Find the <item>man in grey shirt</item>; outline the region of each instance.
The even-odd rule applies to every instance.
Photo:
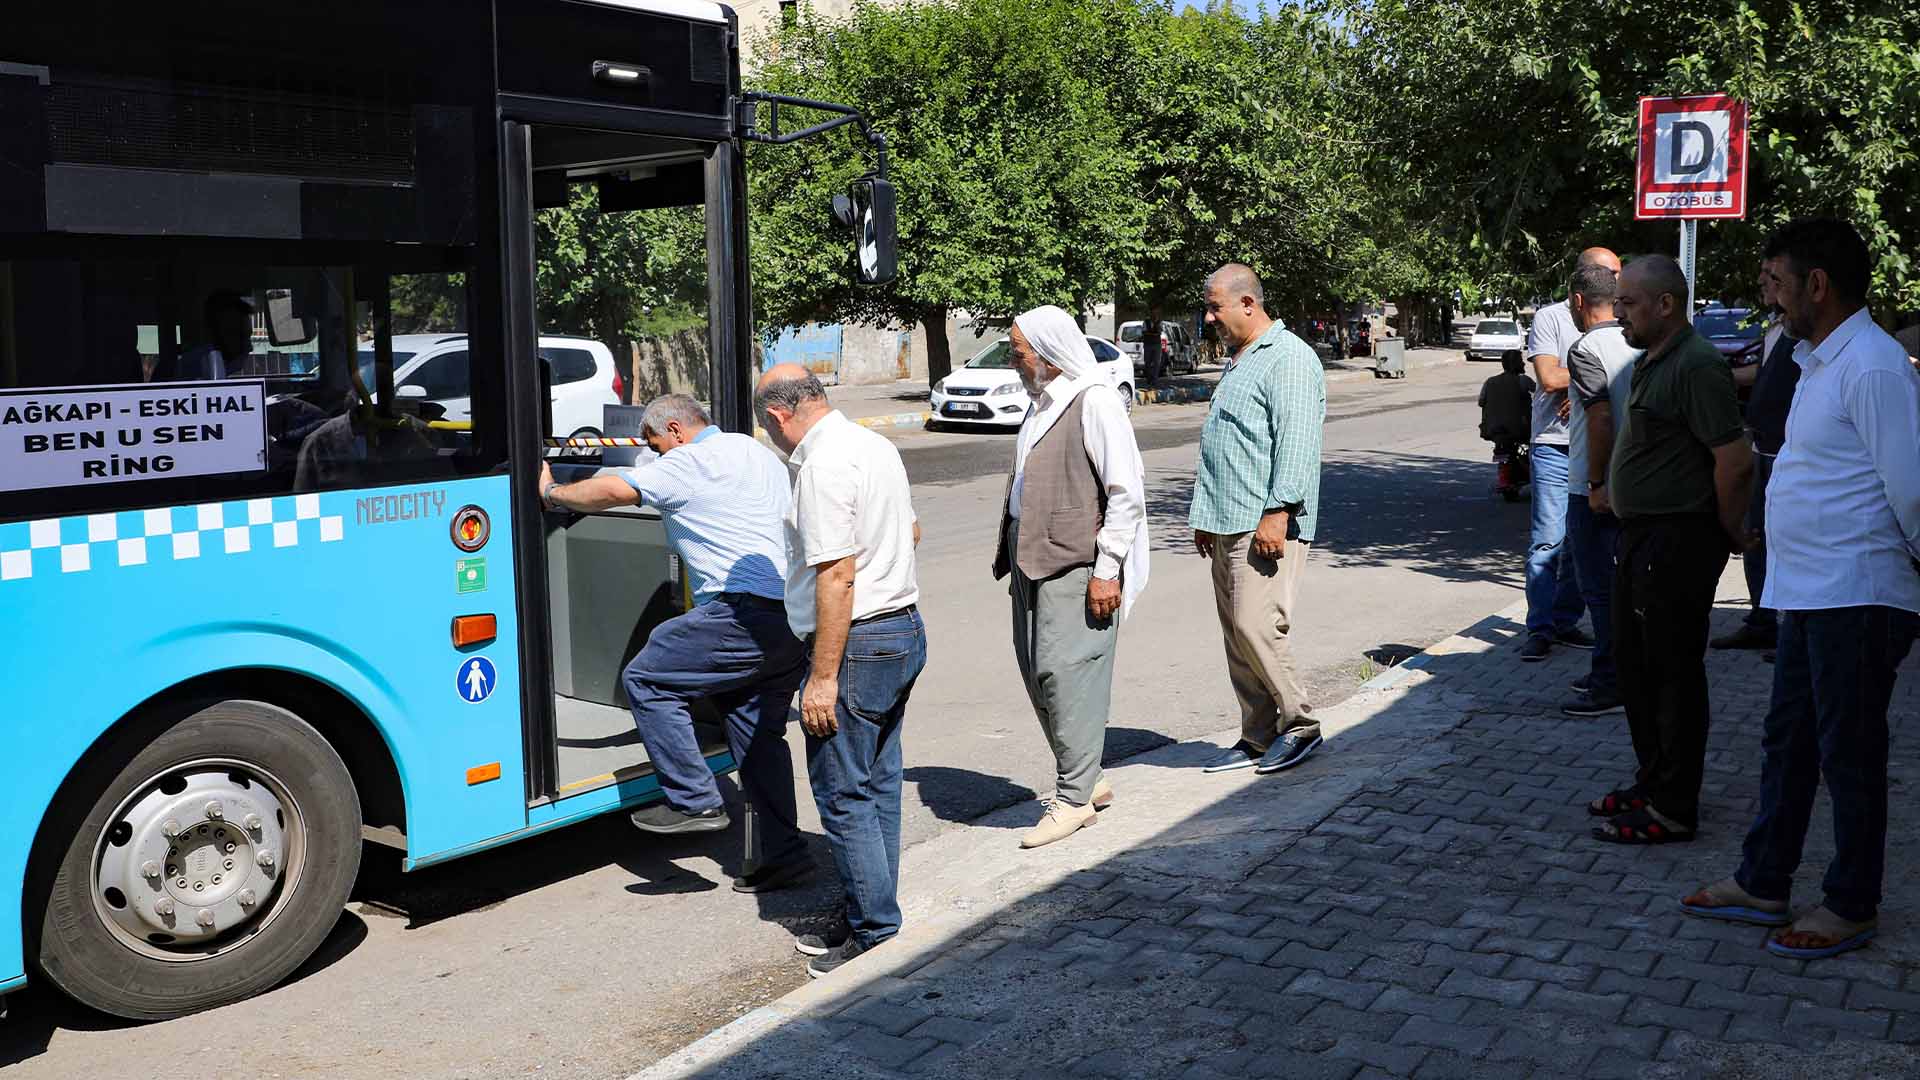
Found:
[[[1594,647],[1590,671],[1578,696],[1561,709],[1570,716],[1596,716],[1625,711],[1618,693],[1612,646],[1611,599],[1618,523],[1610,508],[1606,483],[1615,434],[1626,422],[1632,369],[1641,352],[1628,344],[1612,310],[1618,290],[1617,275],[1605,266],[1588,266],[1575,271],[1570,282],[1569,301],[1575,324],[1584,331],[1566,357],[1570,384],[1568,505],[1566,535],[1567,553],[1593,624]]]
[[[1527,603],[1527,636],[1520,659],[1531,662],[1546,659],[1554,643],[1584,649],[1593,648],[1593,639],[1577,628],[1584,605],[1573,567],[1562,557],[1568,497],[1568,432],[1562,409],[1566,405],[1569,380],[1565,359],[1581,332],[1574,322],[1568,303],[1563,300],[1538,310],[1530,328],[1525,351],[1534,368],[1536,388],[1533,404],[1532,449],[1530,454],[1532,517],[1525,580]],[[1588,248],[1580,253],[1575,270],[1596,265],[1619,272],[1619,259],[1606,248]]]

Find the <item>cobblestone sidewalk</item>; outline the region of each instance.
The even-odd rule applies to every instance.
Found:
[[[1019,807],[917,849],[907,866],[910,931],[833,978],[815,983],[662,1061],[642,1077],[1268,1077],[1686,1077],[1913,1076],[1920,1073],[1920,873],[1913,795],[1920,773],[1905,743],[1920,712],[1920,675],[1911,661],[1896,692],[1892,839],[1881,938],[1867,950],[1823,962],[1786,961],[1764,952],[1765,932],[1682,917],[1676,900],[1694,886],[1730,873],[1756,802],[1760,727],[1771,672],[1755,653],[1712,655],[1714,716],[1701,836],[1694,844],[1631,850],[1591,841],[1582,803],[1630,776],[1632,757],[1622,717],[1570,720],[1556,710],[1586,656],[1562,650],[1547,664],[1518,664],[1511,618],[1497,616],[1435,647],[1410,671],[1328,713],[1328,749],[1295,772],[1272,778],[1199,774],[1206,747],[1170,747],[1111,771],[1120,800],[1096,828],[1039,852],[1017,852],[1012,831],[1034,813]],[[1801,903],[1814,903],[1831,842],[1824,793],[1799,881]],[[1723,601],[1741,596],[1737,562],[1723,582]],[[1715,630],[1728,628],[1741,612],[1723,604]]]

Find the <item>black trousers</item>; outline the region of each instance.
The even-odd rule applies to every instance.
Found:
[[[1709,723],[1708,682],[1705,667],[1710,615],[1719,579],[1729,559],[1729,540],[1713,514],[1623,518],[1612,595],[1613,641],[1621,694],[1639,767],[1635,781],[1654,809],[1681,825],[1696,829]]]

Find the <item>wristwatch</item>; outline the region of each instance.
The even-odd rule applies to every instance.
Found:
[[[1598,491],[1602,489],[1606,486],[1606,481],[1599,481],[1589,480],[1589,491]]]
[[[556,481],[548,484],[541,492],[541,497],[544,503],[550,508],[556,505],[553,498],[553,492],[561,485]]]

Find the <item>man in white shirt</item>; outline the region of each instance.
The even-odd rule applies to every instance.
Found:
[[[1576,574],[1565,545],[1569,491],[1578,491],[1569,481],[1569,438],[1567,420],[1569,375],[1567,360],[1572,345],[1583,334],[1574,322],[1568,302],[1562,300],[1537,310],[1527,337],[1525,353],[1534,368],[1535,384],[1530,462],[1532,514],[1525,578],[1527,635],[1519,657],[1528,663],[1546,660],[1554,644],[1590,650],[1595,642],[1577,624],[1585,607]],[[1618,257],[1609,248],[1585,248],[1576,259],[1576,270],[1590,266],[1604,266],[1617,275],[1621,269]]]
[[[766,371],[755,389],[754,410],[775,446],[787,454],[794,481],[793,505],[787,517],[789,563],[785,596],[786,617],[793,633],[805,641],[811,659],[800,701],[810,779],[823,826],[846,894],[848,937],[835,946],[809,935],[795,946],[810,955],[809,976],[821,977],[899,933],[898,887],[902,766],[900,727],[913,685],[926,661],[926,634],[919,613],[915,550],[919,532],[903,462],[891,442],[831,409],[821,382],[797,364],[779,364]]]
[[[1056,786],[1039,822],[1021,838],[1027,849],[1057,841],[1096,821],[1096,812],[1114,799],[1101,770],[1118,627],[1146,582],[1148,568],[1142,461],[1125,406],[1100,373],[1084,333],[1065,309],[1046,305],[1018,316],[1009,336],[1015,364],[1033,403],[1021,428],[993,568],[995,579],[1011,576],[1014,648],[1024,683],[1056,760]]]
[[[576,483],[557,484],[543,462],[540,483],[544,501],[585,513],[623,505],[648,505],[661,511],[669,542],[686,567],[696,606],[655,628],[623,674],[624,688],[664,798],[631,814],[635,827],[658,835],[726,830],[731,822],[693,729],[691,703],[705,698],[721,713],[745,800],[755,812],[757,851],[748,853],[755,865],[732,883],[736,892],[765,893],[810,877],[814,867],[798,829],[791,761],[785,738],[789,705],[804,673],[804,652],[785,621],[786,519],[791,502],[786,470],[775,455],[751,436],[721,431],[692,397],[674,394],[651,401],[642,417],[642,435],[658,457],[630,469],[612,470]]]
[[[1864,304],[1871,278],[1869,249],[1851,225],[1832,219],[1802,219],[1781,227],[1763,252],[1801,374],[1767,496],[1768,567],[1763,604],[1780,613],[1773,697],[1765,725],[1760,811],[1745,841],[1737,874],[1686,897],[1682,910],[1701,916],[1781,927],[1766,946],[1775,954],[1802,959],[1822,958],[1857,948],[1875,935],[1884,874],[1888,805],[1888,709],[1897,671],[1920,625],[1920,430],[1920,387],[1901,347],[1874,323]],[[1789,895],[1822,775],[1832,800],[1836,853],[1824,879],[1825,903],[1792,919]]]

